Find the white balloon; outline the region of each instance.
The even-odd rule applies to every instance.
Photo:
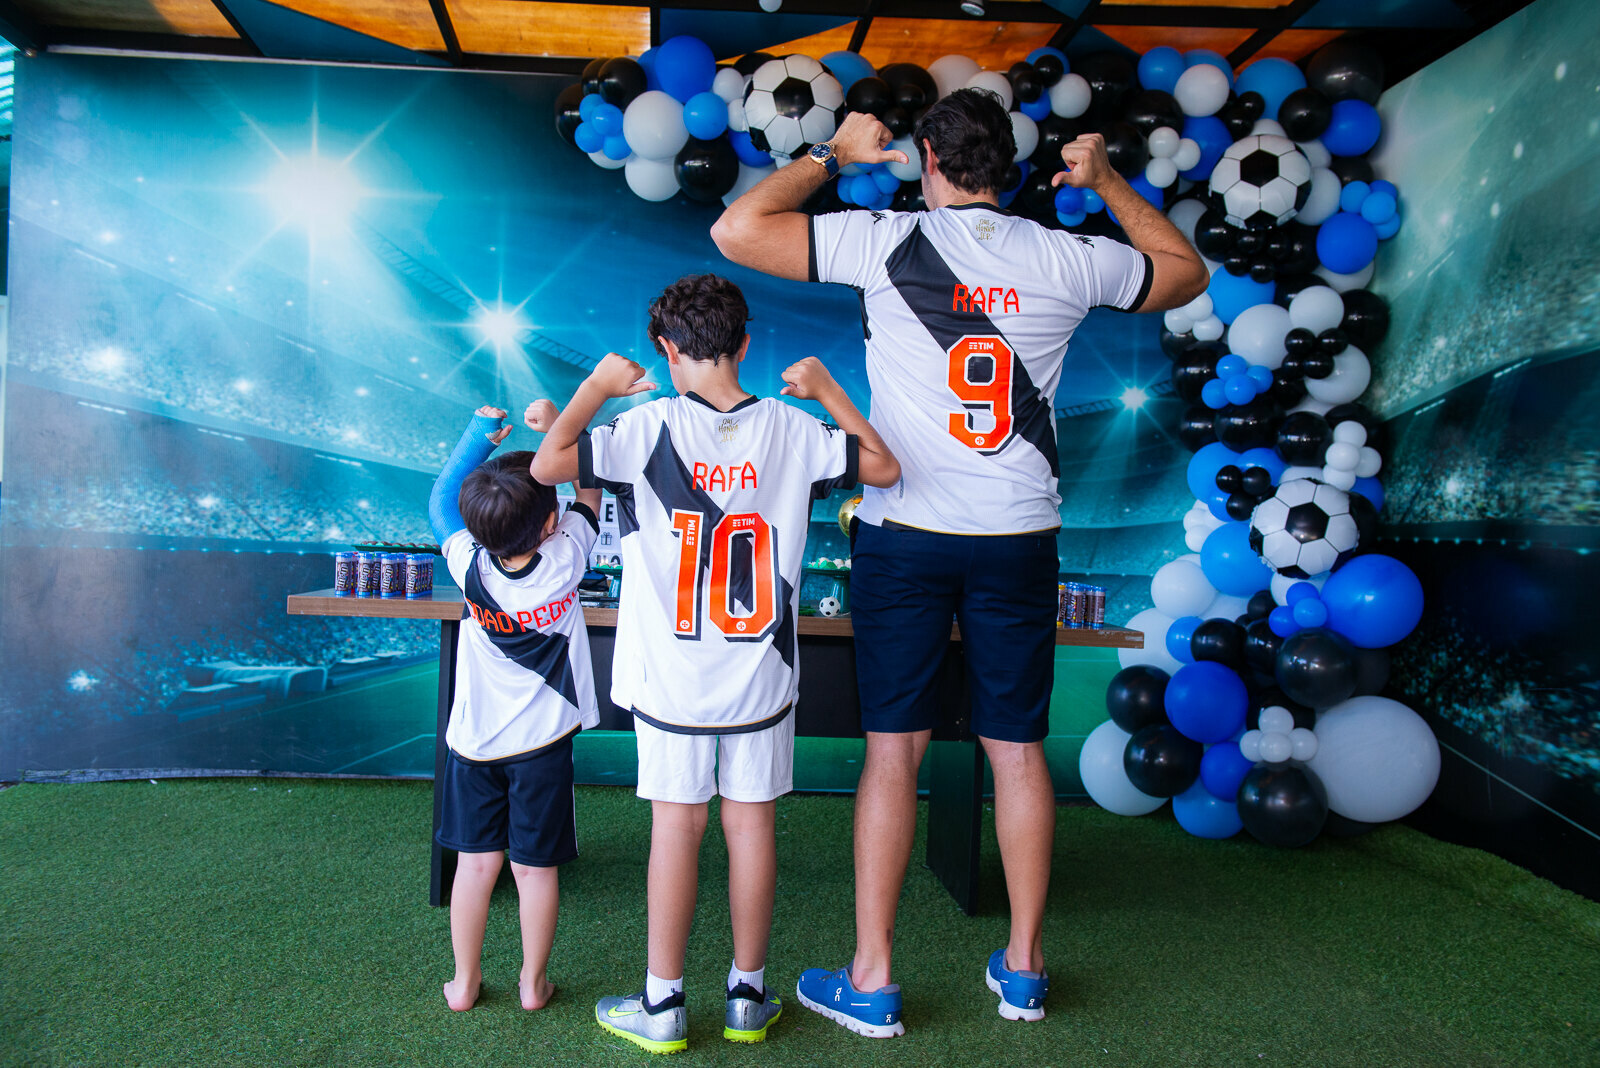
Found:
[[[625,177],[630,188],[636,195],[648,201],[665,201],[679,192],[673,161],[667,160],[656,160],[635,155],[628,159],[625,168]]]
[[[1321,265],[1312,272],[1340,293],[1356,289],[1365,288],[1375,272],[1375,260],[1356,272],[1345,274],[1331,271]]]
[[[1317,334],[1338,327],[1342,321],[1345,313],[1342,297],[1336,291],[1326,286],[1309,286],[1299,291],[1292,299],[1288,310],[1291,326],[1308,329]]]
[[[1360,459],[1355,469],[1355,473],[1358,478],[1368,478],[1376,476],[1382,468],[1382,456],[1377,450],[1369,446],[1363,446],[1360,451]]]
[[[1214,309],[1213,301],[1209,293],[1204,292],[1182,307],[1193,318],[1197,320],[1212,316]]]
[[[1033,119],[1019,111],[1009,113],[1016,149],[1015,160],[1026,160],[1031,156],[1037,147],[1039,139],[1038,128]]]
[[[1173,618],[1199,615],[1217,596],[1217,591],[1205,576],[1201,568],[1192,562],[1180,559],[1167,563],[1157,570],[1151,581],[1151,598],[1159,612]]]
[[[1179,133],[1169,126],[1161,126],[1152,131],[1148,138],[1148,145],[1150,156],[1157,158],[1168,158],[1173,156],[1179,147],[1181,140]]]
[[[1287,590],[1298,582],[1309,582],[1320,591],[1330,574],[1325,572],[1307,579],[1296,579],[1281,575],[1273,575],[1270,586],[1271,592],[1276,603],[1281,606],[1287,605]]]
[[[1262,118],[1257,120],[1250,131],[1250,135],[1267,135],[1281,137],[1287,137],[1283,127],[1273,119]]]
[[[1228,331],[1228,342],[1231,351],[1251,364],[1274,370],[1281,365],[1286,354],[1285,337],[1291,327],[1290,311],[1271,302],[1251,306],[1239,313]]]
[[[1286,735],[1294,729],[1293,714],[1281,706],[1270,706],[1261,710],[1259,718],[1259,729],[1265,733],[1281,733]]]
[[[761,10],[768,13],[772,13],[778,11],[782,5],[782,0],[758,0]]]
[[[1218,68],[1209,64],[1198,64],[1185,70],[1176,83],[1173,94],[1185,115],[1193,117],[1213,115],[1227,103],[1230,87],[1228,76]]]
[[[636,158],[632,155],[620,160],[615,160],[605,155],[603,151],[588,153],[589,159],[604,169],[612,170],[624,167],[628,160]]]
[[[1176,334],[1188,332],[1194,325],[1194,320],[1188,316],[1182,308],[1165,311],[1163,318],[1163,323],[1167,330]]]
[[[1000,97],[1003,108],[1009,111],[1014,98],[1014,91],[1006,75],[997,71],[985,71],[981,70],[969,78],[964,87],[985,89]]]
[[[1296,221],[1313,226],[1319,225],[1338,211],[1342,185],[1336,174],[1324,166],[1313,168],[1311,176],[1311,189],[1305,205],[1297,212]]]
[[[1146,180],[1155,188],[1164,189],[1170,186],[1176,181],[1178,168],[1170,158],[1152,158],[1146,166],[1145,175]]]
[[[1165,646],[1165,636],[1174,619],[1151,607],[1135,615],[1126,625],[1128,629],[1142,632],[1144,636],[1144,649],[1118,648],[1117,653],[1120,666],[1124,668],[1140,664],[1148,664],[1174,675],[1183,665],[1168,653]]]
[[[1209,532],[1196,528],[1186,531],[1184,542],[1186,547],[1197,553],[1202,549]]]
[[[1367,389],[1371,376],[1370,362],[1360,350],[1353,346],[1348,346],[1333,359],[1334,369],[1330,375],[1323,379],[1305,378],[1305,384],[1310,397],[1336,405],[1354,401]]]
[[[892,150],[898,150],[906,154],[908,162],[903,164],[892,160],[886,164],[888,171],[901,181],[920,181],[922,174],[922,164],[919,147],[909,135],[892,141],[888,147]]]
[[[1259,748],[1261,761],[1268,763],[1282,763],[1288,761],[1292,754],[1292,743],[1287,733],[1272,732],[1263,730]]]
[[[1073,118],[1079,117],[1087,111],[1092,98],[1092,91],[1087,81],[1080,75],[1073,73],[1066,73],[1049,89],[1048,94],[1052,112],[1060,117]]]
[[[1197,142],[1188,138],[1182,138],[1172,157],[1174,162],[1180,171],[1188,171],[1199,164],[1202,154],[1201,148]]]
[[[1308,411],[1320,415],[1324,415],[1335,406],[1330,403],[1324,402],[1308,396],[1289,409],[1289,413]],[[1303,477],[1316,477],[1314,474]]]
[[[1332,435],[1335,442],[1349,443],[1358,447],[1365,446],[1367,439],[1367,431],[1364,425],[1355,419],[1347,419],[1335,425],[1332,430]]]
[[[1279,477],[1279,484],[1303,478],[1320,479],[1322,470],[1321,466],[1306,466],[1294,465],[1287,468]]]
[[[1079,756],[1080,777],[1090,798],[1103,808],[1118,815],[1137,816],[1153,812],[1164,804],[1166,799],[1145,794],[1132,785],[1125,772],[1124,755],[1130,735],[1109,720],[1095,728],[1085,740]]]
[[[1248,610],[1249,597],[1219,593],[1213,601],[1199,615],[1204,619],[1223,618],[1230,620],[1236,619]]]
[[[1361,447],[1350,443],[1336,440],[1326,449],[1324,458],[1325,466],[1336,469],[1355,471],[1361,459]]]
[[[1255,763],[1261,761],[1261,748],[1262,731],[1253,729],[1245,732],[1239,740],[1239,745],[1242,755],[1251,762]]]
[[[1313,730],[1305,728],[1294,728],[1289,735],[1292,751],[1292,759],[1304,762],[1312,759],[1316,754],[1319,742]]]
[[[1191,244],[1193,244],[1195,224],[1207,209],[1200,200],[1192,198],[1179,200],[1168,212],[1168,218],[1179,230]]]
[[[1324,467],[1320,481],[1341,490],[1350,490],[1354,485],[1356,479],[1355,470]]]
[[[748,132],[748,122],[743,100],[738,99],[728,103],[728,125],[730,129],[739,132]]]
[[[1431,793],[1439,777],[1440,755],[1437,741],[1425,721],[1405,704],[1377,696],[1356,697],[1321,712],[1317,719],[1318,752],[1307,764],[1327,789],[1329,808],[1347,818],[1364,822],[1383,822],[1398,819],[1415,810]]]
[[[1198,566],[1202,566],[1202,559],[1198,551],[1178,557],[1177,559],[1191,562]]]
[[[734,185],[722,199],[725,206],[731,206],[734,201],[769,175],[775,173],[777,168],[773,166],[756,168],[740,162],[738,176]]]
[[[637,156],[652,160],[670,160],[685,144],[689,135],[682,116],[683,105],[667,93],[659,90],[650,90],[641,94],[630,103],[624,113],[624,137]]]
[[[981,69],[978,63],[965,55],[954,54],[944,56],[930,63],[926,69],[935,82],[939,98],[945,96],[955,89],[963,86]]]
[[[1225,327],[1220,317],[1214,314],[1194,324],[1193,333],[1198,341],[1212,341],[1220,339],[1224,333]]]
[[[1313,168],[1328,168],[1332,161],[1332,155],[1320,139],[1314,139],[1309,141],[1296,143],[1297,147],[1307,158]]]
[[[711,91],[730,104],[737,100],[742,104],[745,88],[744,75],[730,66],[717,71],[712,83]]]

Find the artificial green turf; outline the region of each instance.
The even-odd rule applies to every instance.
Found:
[[[550,974],[560,989],[550,1008],[532,1015],[519,1009],[515,892],[504,886],[493,901],[481,1006],[466,1015],[446,1011],[438,987],[450,972],[447,913],[425,905],[430,791],[427,783],[230,780],[22,786],[0,792],[0,1063],[7,1065],[640,1065],[648,1056],[601,1032],[591,1020],[594,999],[642,984],[647,806],[622,788],[579,789],[581,859],[564,870],[561,921]],[[871,1043],[791,1004],[763,1047],[734,1046],[720,1039],[721,989],[730,955],[721,836],[707,835],[700,910],[687,969],[692,1045],[679,1064],[1555,1065],[1600,1063],[1600,907],[1485,854],[1439,843],[1401,826],[1283,853],[1247,841],[1205,842],[1187,836],[1165,815],[1130,820],[1085,807],[1060,809],[1047,945],[1053,981],[1048,1020],[1034,1026],[1001,1021],[981,978],[984,961],[1006,934],[992,833],[984,846],[989,898],[980,917],[963,918],[929,874],[914,863],[903,902],[896,975],[906,988],[906,1038]],[[808,797],[781,800],[779,898],[768,978],[787,994],[802,967],[841,964],[851,945],[850,797]]]

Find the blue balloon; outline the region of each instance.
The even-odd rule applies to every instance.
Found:
[[[1084,210],[1091,213],[1099,212],[1105,209],[1105,203],[1098,193],[1091,189],[1082,189],[1084,200]]]
[[[1203,62],[1220,68],[1227,76],[1231,87],[1234,83],[1234,73],[1232,67],[1222,55],[1210,49],[1193,49],[1184,53],[1186,67],[1193,67]]]
[[[1372,262],[1377,250],[1379,238],[1372,224],[1357,214],[1341,211],[1325,221],[1317,231],[1316,249],[1319,262],[1329,270],[1341,274],[1355,273]],[[1218,275],[1226,272],[1219,270]]]
[[[1265,101],[1264,117],[1276,120],[1280,108],[1288,95],[1307,86],[1307,80],[1303,72],[1293,63],[1281,58],[1263,58],[1252,63],[1240,71],[1235,84],[1235,92],[1241,94],[1252,91],[1259,93]]]
[[[1164,201],[1165,191],[1151,184],[1141,171],[1129,180],[1129,185],[1157,209],[1162,209]]]
[[[1273,447],[1263,446],[1247,450],[1239,457],[1238,464],[1241,468],[1260,467],[1268,470],[1274,483],[1278,482],[1288,465]]]
[[[593,118],[594,109],[606,103],[599,93],[587,93],[580,99],[579,116],[581,121],[586,122]]]
[[[1350,212],[1359,213],[1364,202],[1371,192],[1371,188],[1367,182],[1356,180],[1348,183],[1342,188],[1339,203],[1341,210]]]
[[[1300,625],[1296,622],[1293,610],[1285,606],[1277,606],[1269,613],[1268,620],[1269,629],[1277,636],[1285,638],[1290,637],[1301,629]]]
[[[1195,166],[1181,173],[1182,178],[1192,181],[1206,180],[1233,140],[1225,124],[1215,116],[1186,117],[1180,135],[1195,141],[1201,147],[1201,159]]]
[[[1208,509],[1215,518],[1223,522],[1232,522],[1232,517],[1227,510],[1226,503],[1230,495],[1218,489],[1213,491],[1204,501]]]
[[[1217,492],[1215,481],[1217,473],[1225,466],[1239,463],[1239,454],[1221,442],[1211,442],[1195,452],[1187,465],[1186,480],[1191,493],[1199,500],[1204,501]]]
[[[870,176],[865,174],[844,177],[840,179],[838,192],[842,200],[864,206],[870,200],[876,199],[878,191]]]
[[[1084,200],[1083,191],[1079,188],[1064,184],[1056,190],[1054,201],[1055,209],[1058,213],[1072,214],[1084,210]]]
[[[1285,595],[1286,604],[1291,608],[1304,600],[1319,597],[1319,592],[1317,586],[1309,582],[1296,582],[1289,587]]]
[[[1183,55],[1174,48],[1167,46],[1159,46],[1146,51],[1139,61],[1137,69],[1140,85],[1146,89],[1172,93],[1179,77],[1186,68]]]
[[[844,50],[827,53],[819,61],[839,82],[844,92],[848,93],[849,89],[854,83],[862,78],[876,76],[876,71],[872,64],[858,53]]]
[[[758,168],[772,165],[774,161],[770,153],[760,150],[754,146],[747,131],[729,131],[729,139],[741,163]]]
[[[624,131],[623,125],[624,119],[622,110],[615,105],[603,102],[593,110],[592,117],[588,121],[594,125],[596,130],[603,137],[608,137],[622,135]]]
[[[1226,384],[1221,379],[1211,379],[1203,384],[1201,392],[1202,402],[1208,407],[1214,410],[1220,410],[1228,405],[1229,401]]]
[[[631,148],[622,134],[615,134],[605,138],[601,150],[610,160],[625,160],[633,153]]]
[[[601,151],[605,141],[605,136],[599,132],[594,123],[590,122],[582,122],[574,131],[574,143],[578,148],[586,153]]]
[[[1170,624],[1165,637],[1165,645],[1168,652],[1173,658],[1185,663],[1194,663],[1191,647],[1191,642],[1194,631],[1203,621],[1199,616],[1186,616],[1175,620]]]
[[[1393,196],[1386,193],[1372,192],[1363,202],[1359,210],[1362,217],[1373,223],[1375,227],[1385,222],[1396,214],[1397,204]]]
[[[1345,99],[1334,103],[1329,126],[1320,138],[1329,152],[1336,156],[1355,156],[1364,154],[1375,146],[1381,133],[1381,117],[1372,105],[1357,99]]]
[[[1078,226],[1084,223],[1087,217],[1086,212],[1080,211],[1070,214],[1056,213],[1058,219],[1062,225],[1069,228]]]
[[[1052,110],[1048,93],[1041,93],[1039,97],[1032,101],[1018,101],[1017,108],[1020,112],[1036,122],[1043,120],[1046,116],[1050,115]]]
[[[1256,305],[1274,303],[1275,289],[1273,282],[1255,282],[1247,275],[1234,275],[1225,269],[1219,267],[1211,277],[1207,290],[1212,299],[1214,312],[1227,324],[1231,324],[1238,315],[1248,308]]]
[[[1038,59],[1045,55],[1052,55],[1058,58],[1063,64],[1064,73],[1070,71],[1070,63],[1067,55],[1061,49],[1046,45],[1036,48],[1026,55],[1026,62],[1031,64],[1036,63]]]
[[[1244,828],[1235,801],[1218,799],[1199,781],[1185,791],[1173,798],[1173,813],[1181,827],[1195,837],[1212,840],[1226,839],[1238,834]]]
[[[715,93],[707,91],[693,95],[684,105],[683,114],[684,123],[690,135],[701,140],[713,140],[727,128],[728,114],[727,103]]]
[[[1396,185],[1392,182],[1382,179],[1376,179],[1370,185],[1370,192],[1376,194],[1385,194],[1398,201],[1399,192]]]
[[[1230,740],[1217,743],[1206,750],[1201,761],[1201,782],[1207,791],[1217,798],[1231,803],[1236,800],[1238,790],[1253,764],[1243,756],[1236,740]]]
[[[1258,391],[1265,391],[1271,388],[1273,384],[1272,370],[1262,366],[1252,365],[1247,372],[1248,377],[1256,386]]]
[[[1364,477],[1356,480],[1352,490],[1366,498],[1373,506],[1376,511],[1382,511],[1385,496],[1382,484],[1374,477]]]
[[[1200,553],[1202,570],[1213,586],[1221,592],[1237,596],[1249,596],[1269,586],[1273,573],[1249,545],[1249,522],[1228,522],[1211,532],[1206,538]]]
[[[1257,387],[1248,374],[1240,374],[1228,378],[1223,384],[1224,392],[1229,403],[1242,406],[1253,400],[1257,393]]]
[[[690,35],[679,35],[664,41],[655,50],[655,69],[663,90],[681,102],[686,102],[695,95],[710,89],[716,73],[716,63],[711,48],[703,41]]]
[[[1328,610],[1321,600],[1316,598],[1305,598],[1293,606],[1291,610],[1296,624],[1303,628],[1310,628],[1321,627],[1328,621]]]
[[[1381,223],[1375,224],[1374,229],[1377,236],[1380,240],[1386,240],[1394,236],[1401,227],[1401,217],[1397,212]]]
[[[1207,743],[1224,742],[1244,723],[1248,704],[1248,693],[1244,683],[1234,671],[1216,661],[1198,661],[1184,666],[1172,675],[1165,692],[1164,701],[1169,720],[1178,731],[1193,740]]]
[[[1321,601],[1327,607],[1329,627],[1361,648],[1381,648],[1394,644],[1409,635],[1421,618],[1424,599],[1422,586],[1416,575],[1402,562],[1379,553],[1355,557],[1331,574],[1321,593]]]
[[[644,51],[636,60],[644,70],[647,78],[647,90],[660,90],[661,86],[656,67],[659,49],[654,47]]]
[[[1248,373],[1250,366],[1244,358],[1234,354],[1228,354],[1219,359],[1216,370],[1218,377],[1227,378]]]

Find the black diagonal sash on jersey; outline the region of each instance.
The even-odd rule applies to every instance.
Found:
[[[673,445],[669,428],[663,421],[655,444],[642,472],[642,478],[661,503],[670,519],[674,510],[696,511],[703,514],[704,531],[714,530],[726,514],[706,492],[695,487],[692,476]],[[795,659],[795,629],[792,614],[792,586],[780,573],[778,594],[782,597],[782,614],[778,628],[774,633],[775,645],[785,664],[792,667]],[[752,552],[736,548],[730,559],[729,584],[734,596],[747,606],[752,605],[754,577]],[[702,537],[700,548],[700,567],[708,569],[711,563],[712,537]],[[723,636],[730,641],[761,641],[759,637]],[[773,527],[773,553],[778,551],[778,531]]]
[[[983,311],[964,311],[952,308],[954,287],[961,283],[918,224],[889,256],[885,265],[890,282],[943,351],[947,351],[966,335],[1005,336]],[[1046,459],[1052,476],[1059,478],[1060,472],[1053,412],[1031,379],[1020,357],[1013,362],[1011,408],[1015,435],[1033,445]]]
[[[487,637],[507,658],[540,676],[575,708],[580,708],[569,656],[569,641],[566,635],[558,633],[544,634],[523,625],[514,614],[506,612],[485,588],[478,573],[480,548],[475,550],[463,584],[463,594],[474,610],[472,614]]]

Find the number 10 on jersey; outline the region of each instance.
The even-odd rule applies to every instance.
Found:
[[[704,512],[673,509],[673,530],[680,542],[674,633],[679,639],[700,640],[702,608],[712,627],[730,641],[762,641],[777,620],[778,566],[771,526],[757,513],[724,514],[710,533],[710,569],[703,567]],[[739,615],[739,601],[747,611]]]

